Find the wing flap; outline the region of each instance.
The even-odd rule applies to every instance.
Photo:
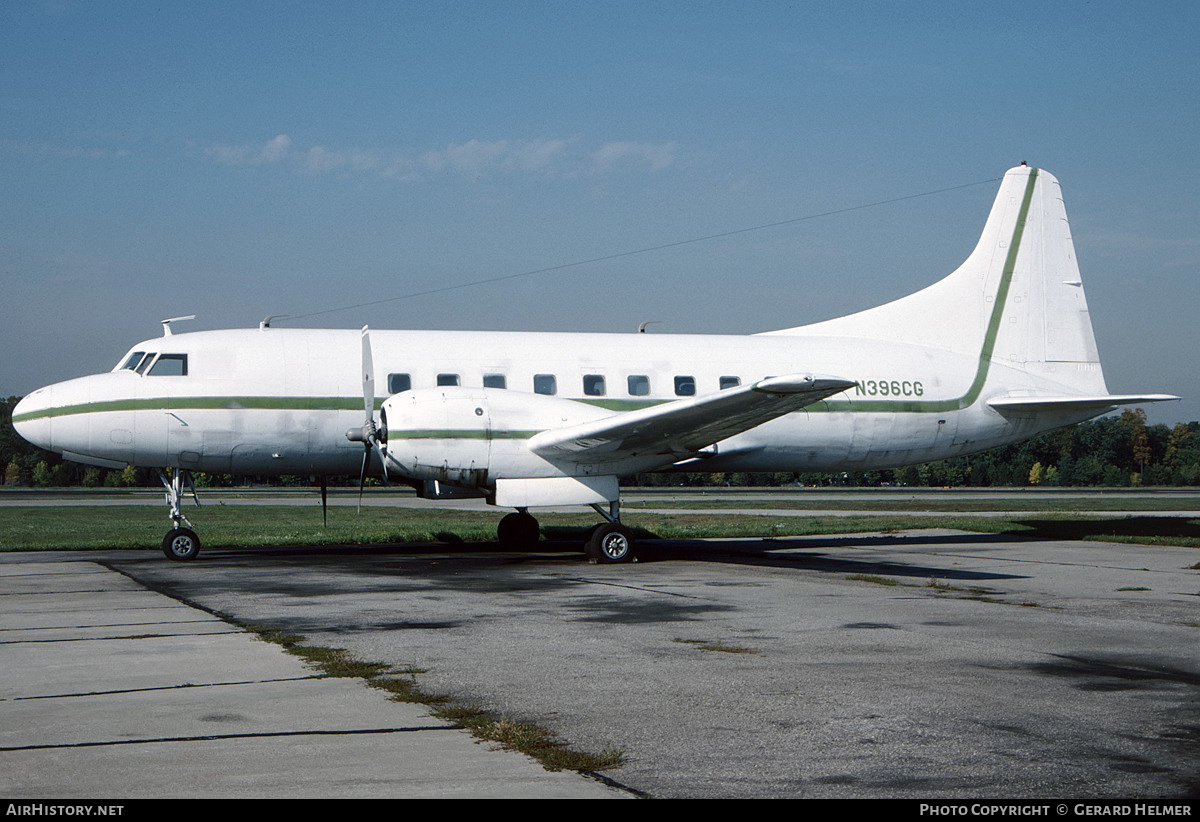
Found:
[[[1008,397],[994,398],[987,401],[989,406],[1001,412],[1035,412],[1040,411],[1102,409],[1145,403],[1180,400],[1179,396],[1161,394],[1149,395],[1112,395],[1045,397]]]
[[[530,439],[529,446],[534,453],[549,459],[582,463],[605,463],[656,454],[673,460],[694,455],[702,449],[724,439],[853,387],[854,381],[833,377],[804,375],[766,378],[750,385],[727,389],[703,396],[678,400],[571,426],[543,431]]]

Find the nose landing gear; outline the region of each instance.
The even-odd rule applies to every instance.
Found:
[[[163,538],[162,549],[167,558],[178,561],[186,561],[196,558],[200,551],[200,541],[195,532],[187,528],[174,528]]]
[[[164,555],[169,559],[177,561],[188,561],[196,558],[200,552],[201,544],[189,521],[182,514],[181,503],[185,481],[197,506],[200,505],[190,472],[182,469],[165,469],[169,473],[159,472],[160,479],[166,490],[166,500],[170,509],[169,514],[173,526],[163,539],[162,548]]]

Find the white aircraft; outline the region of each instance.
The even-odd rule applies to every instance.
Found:
[[[103,467],[146,466],[161,469],[173,526],[162,543],[166,556],[179,561],[197,557],[201,543],[181,513],[181,500],[192,471],[256,474],[373,475],[415,486],[422,496],[479,495],[495,506],[517,509],[498,525],[501,543],[526,546],[538,538],[538,525],[528,508],[590,504],[606,520],[589,535],[585,551],[601,563],[633,559],[634,539],[620,523],[618,477],[641,471],[844,471],[889,468],[963,455],[1026,439],[1130,404],[1179,399],[1169,395],[1111,395],[1105,385],[1058,180],[1025,164],[1006,173],[976,249],[954,273],[921,291],[879,307],[817,324],[746,336],[285,329],[269,327],[173,334],[168,320],[162,337],[137,344],[112,370],[35,390],[14,408],[13,423],[23,437],[70,460]],[[386,386],[386,399],[376,402],[376,386]]]

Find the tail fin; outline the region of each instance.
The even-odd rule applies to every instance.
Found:
[[[1027,169],[1026,193],[1013,232],[1011,261],[1006,260],[995,303],[1004,305],[990,322],[984,346],[994,339],[991,359],[1038,378],[1038,387],[992,392],[987,404],[1003,413],[1054,412],[1081,412],[1088,415],[1099,414],[1118,406],[1180,399],[1171,395],[1109,395],[1103,375],[1059,181],[1047,172],[1021,167],[1007,173],[1005,183],[1017,172]],[[1046,388],[1062,389],[1060,394],[1048,396]]]
[[[779,335],[822,335],[880,340],[936,348],[981,358],[984,370],[992,359],[1025,369],[1062,371],[1070,387],[1082,393],[1103,395],[1106,391],[1058,181],[1051,174],[1023,165],[1006,172],[976,248],[954,273],[921,291],[881,306],[834,320],[767,333]]]
[[[935,348],[979,358],[975,382],[958,403],[962,408],[984,395],[998,409],[1029,411],[1060,404],[1099,409],[1135,402],[1177,399],[1167,395],[1109,395],[1106,388],[1059,183],[1052,174],[1024,165],[1006,172],[976,248],[954,273],[921,291],[873,309],[811,325],[769,332],[774,335],[835,336]],[[1017,385],[998,385],[987,377],[994,372],[1027,375]]]

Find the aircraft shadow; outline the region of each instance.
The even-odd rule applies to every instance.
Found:
[[[859,573],[921,579],[984,580],[1023,578],[1019,575],[976,572],[926,562],[912,563],[853,557],[855,549],[884,548],[910,549],[933,545],[965,550],[982,550],[1015,542],[1058,540],[1072,541],[1094,539],[1099,536],[1122,536],[1131,540],[1188,537],[1200,539],[1200,521],[1177,517],[1133,517],[1105,519],[1033,519],[1016,521],[1023,531],[994,534],[986,533],[837,535],[787,538],[711,540],[661,539],[646,531],[639,532],[639,562],[682,561],[806,569],[845,574]],[[337,562],[353,557],[417,560],[433,555],[457,560],[467,566],[554,562],[568,565],[586,561],[579,548],[587,528],[550,528],[538,547],[523,551],[505,550],[496,543],[465,542],[452,533],[439,535],[441,542],[362,545],[305,545],[208,549],[200,561],[257,557]]]
[[[883,575],[908,579],[978,581],[1023,578],[1019,575],[981,572],[927,562],[903,562],[851,555],[857,548],[911,548],[927,545],[964,547],[1011,544],[1013,537],[985,534],[836,536],[792,539],[664,540],[645,534],[639,536],[639,563],[692,562],[813,570],[829,573]],[[239,560],[253,557],[337,564],[352,558],[372,558],[377,565],[392,560],[399,562],[448,561],[464,568],[534,563],[571,565],[588,561],[581,551],[581,541],[569,538],[549,538],[526,550],[508,550],[495,543],[467,543],[459,541],[424,543],[227,548],[207,550],[200,561]]]
[[[848,553],[857,548],[890,546],[904,548],[926,544],[953,545],[1001,544],[1012,540],[992,535],[966,535],[966,540],[954,535],[932,538],[918,537],[908,538],[898,535],[894,537],[861,537],[784,540],[694,540],[645,540],[639,546],[639,561],[646,562],[687,561],[812,570],[829,573],[874,575],[924,580],[935,579],[977,581],[1026,578],[1026,575],[972,571],[953,566],[921,562],[910,563],[867,557],[857,558]]]
[[[1157,538],[1188,539],[1200,541],[1200,519],[1174,516],[1130,516],[1117,518],[1099,519],[1068,518],[1016,520],[1016,524],[1031,530],[1019,532],[1022,537],[1046,540],[1087,540],[1102,537],[1124,537],[1131,541],[1144,540],[1152,541]]]

